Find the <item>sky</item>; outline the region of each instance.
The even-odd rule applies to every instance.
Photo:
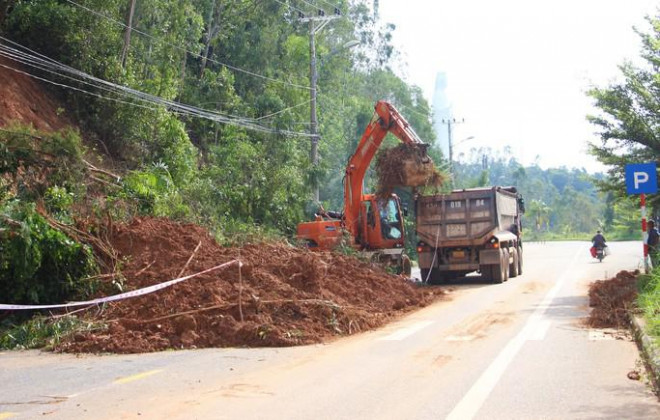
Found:
[[[396,24],[393,41],[405,65],[394,64],[393,69],[407,81],[420,87],[431,105],[437,72],[445,72],[448,80],[447,93],[451,104],[453,117],[465,123],[453,126],[454,158],[459,159],[473,148],[488,147],[498,151],[509,145],[518,161],[526,165],[536,162],[543,168],[564,166],[587,169],[590,173],[606,169],[586,152],[588,141],[599,142],[595,127],[586,121],[586,115],[598,113],[585,93],[592,86],[605,87],[622,79],[618,67],[627,60],[640,63],[641,42],[633,27],[649,32],[644,16],[655,15],[660,0],[425,0],[379,0],[381,21]]]

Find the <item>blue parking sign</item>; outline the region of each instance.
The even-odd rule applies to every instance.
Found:
[[[651,163],[637,164],[627,164],[625,167],[625,177],[627,193],[630,194],[651,194],[656,193],[658,189],[657,184],[656,162]]]

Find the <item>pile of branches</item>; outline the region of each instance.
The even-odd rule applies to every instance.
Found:
[[[634,272],[624,271],[619,272],[615,277],[607,280],[600,280],[591,284],[589,291],[590,307],[593,308],[587,321],[588,325],[595,328],[627,328],[630,324],[630,314],[637,296],[637,278],[639,271]]]

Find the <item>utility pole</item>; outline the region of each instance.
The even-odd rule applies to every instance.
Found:
[[[449,157],[448,155],[449,163],[449,172],[451,176],[453,173],[453,154],[452,131],[452,126],[456,124],[460,124],[465,122],[464,119],[458,120],[455,118],[442,119],[442,123],[447,125],[448,129],[448,145]]]
[[[319,164],[318,145],[320,138],[318,131],[317,108],[317,86],[318,78],[316,54],[316,44],[315,35],[320,31],[331,21],[341,17],[335,9],[335,15],[326,17],[324,12],[320,10],[318,16],[308,17],[301,17],[300,22],[309,22],[310,68],[310,132],[311,136],[310,157],[310,161],[315,169]],[[314,179],[314,186],[313,197],[316,202],[319,202],[319,192],[318,181]]]

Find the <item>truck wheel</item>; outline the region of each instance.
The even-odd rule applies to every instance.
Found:
[[[440,271],[436,269],[420,269],[421,278],[422,282],[425,282],[432,285],[438,285],[442,283],[442,277]],[[429,274],[430,271],[430,276]]]
[[[519,257],[518,252],[516,248],[512,248],[512,261],[510,265],[509,266],[509,278],[513,278],[517,277],[519,273],[518,269],[519,265]]]
[[[492,282],[496,284],[500,284],[504,282],[504,271],[501,263],[498,265],[492,265],[490,269],[491,273],[490,277]]]
[[[492,281],[493,276],[493,272],[492,267],[494,266],[488,265],[481,265],[479,271],[480,269],[482,280],[487,281]]]
[[[517,249],[518,255],[518,274],[521,275],[523,274],[523,251],[522,247],[519,246]]]
[[[500,250],[500,263],[496,265],[491,265],[491,278],[493,283],[500,284],[508,280],[509,265],[508,258],[508,251],[504,250]]]

